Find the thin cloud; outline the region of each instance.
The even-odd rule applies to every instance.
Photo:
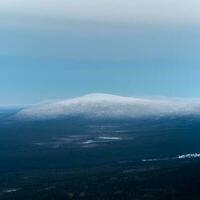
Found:
[[[5,1],[0,1],[0,18],[5,19],[19,18],[22,21],[28,18],[32,19],[39,18],[51,19],[87,21],[92,21],[120,23],[146,23],[150,24],[155,23],[197,23],[198,25],[200,18],[200,14],[199,9],[200,5],[200,1],[196,0],[187,1],[185,0],[176,0],[178,1],[170,0],[166,1],[154,0],[133,0],[135,1],[127,0],[115,0],[117,1],[109,0],[78,0],[74,1],[70,0],[62,0],[58,1],[54,0],[9,0]]]

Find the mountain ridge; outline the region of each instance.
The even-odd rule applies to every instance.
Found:
[[[175,98],[150,98],[128,97],[114,95],[110,94],[98,93],[92,93],[80,97],[63,100],[49,102],[36,105],[23,109],[17,113],[14,117],[17,119],[28,120],[39,120],[52,119],[63,118],[73,116],[81,116],[89,118],[124,118],[122,117],[134,118],[150,116],[154,116],[159,117],[171,115],[186,115],[195,114],[195,115],[200,113],[200,101],[186,100]]]

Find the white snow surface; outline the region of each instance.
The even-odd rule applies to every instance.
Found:
[[[200,158],[200,153],[188,153],[190,154],[186,154],[180,155],[176,157],[159,158],[147,159],[143,159],[142,162],[149,162],[164,161],[174,160],[181,159],[181,160],[188,159],[193,159]]]
[[[188,115],[192,114],[199,115],[200,113],[200,100],[196,99],[165,98],[139,98],[118,96],[114,95],[97,93],[98,94],[90,94],[76,98],[58,101],[48,102],[32,106],[24,109],[18,112],[14,117],[18,119],[29,120],[36,120],[55,119],[64,117],[77,116],[83,116],[89,118],[121,118],[126,117],[133,118],[153,116],[158,117],[174,115]]]

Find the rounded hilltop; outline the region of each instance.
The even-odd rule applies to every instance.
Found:
[[[140,98],[119,96],[110,94],[100,93],[93,93],[74,98],[63,100],[54,101],[35,105],[21,110],[15,116],[16,119],[31,120],[53,119],[64,118],[73,116],[80,116],[88,118],[133,118],[153,116],[159,117],[173,115],[195,115],[200,113],[200,101],[185,100],[181,99],[173,98]]]

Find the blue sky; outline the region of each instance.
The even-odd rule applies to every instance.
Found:
[[[87,0],[78,1],[62,0],[58,2],[51,0],[30,1],[18,0],[9,0],[0,4],[0,104],[27,104],[34,103],[48,99],[59,99],[82,95],[87,93],[100,92],[131,96],[164,96],[187,97],[200,97],[198,86],[200,85],[200,37],[200,15],[197,9],[200,5],[199,1],[182,1],[178,0],[175,2],[171,0],[163,2],[156,0],[137,0],[133,2],[129,0],[121,1],[100,1],[96,0],[92,2]]]

